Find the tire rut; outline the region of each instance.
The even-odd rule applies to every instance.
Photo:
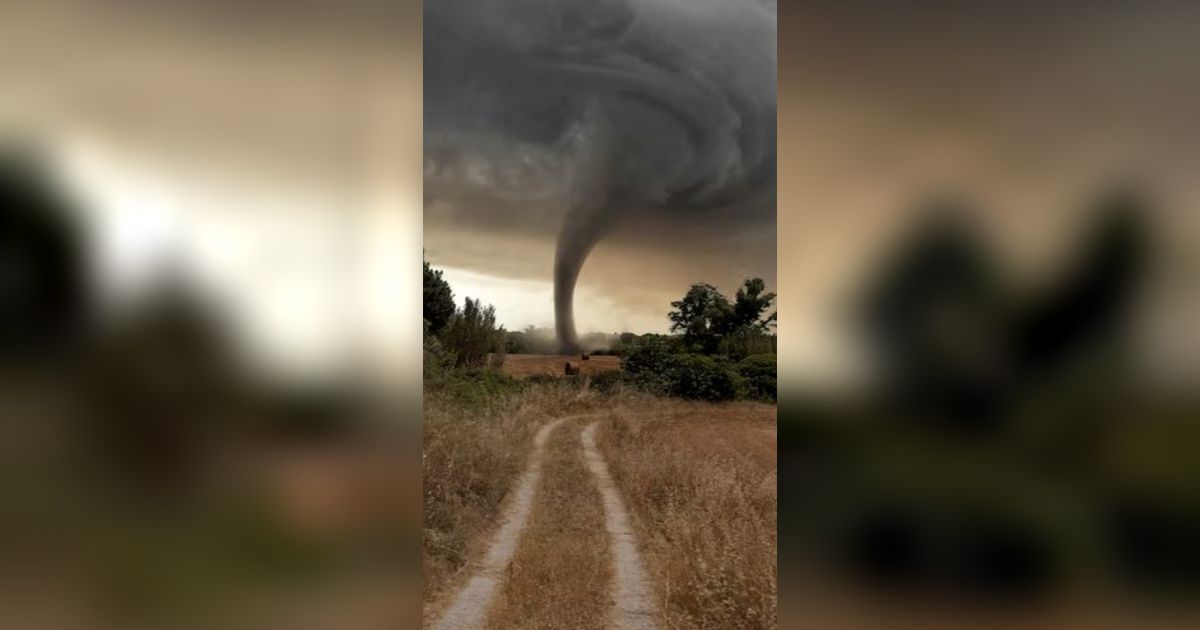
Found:
[[[563,417],[550,422],[540,429],[534,438],[534,447],[525,470],[518,479],[512,499],[503,511],[501,525],[495,534],[482,561],[478,565],[473,576],[460,590],[450,605],[432,627],[436,630],[471,630],[484,627],[489,608],[504,577],[505,572],[517,548],[520,537],[528,521],[541,476],[544,451],[546,442],[553,431],[569,417]]]
[[[592,422],[581,431],[581,439],[585,464],[592,474],[603,499],[606,527],[610,539],[614,562],[613,597],[614,601],[613,626],[619,630],[657,630],[659,614],[652,589],[636,546],[636,539],[629,523],[628,513],[602,456],[596,447],[595,440],[596,422]]]

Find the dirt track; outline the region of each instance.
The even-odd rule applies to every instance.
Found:
[[[486,627],[490,608],[503,582],[536,502],[537,490],[541,479],[545,445],[552,432],[565,421],[580,419],[587,415],[559,418],[543,426],[536,435],[526,470],[516,481],[511,499],[503,512],[500,526],[494,535],[485,555],[475,568],[472,576],[458,592],[433,627],[438,630],[466,630]],[[603,501],[605,528],[608,532],[614,565],[614,580],[610,587],[613,608],[610,615],[612,627],[622,630],[652,630],[657,628],[658,612],[651,585],[638,552],[625,505],[595,444],[595,431],[598,423],[593,421],[582,430],[580,437],[584,464],[592,474]]]
[[[514,554],[521,534],[528,521],[537,488],[541,477],[543,453],[546,442],[550,435],[566,418],[559,418],[542,427],[535,436],[533,451],[526,469],[517,482],[510,502],[503,512],[501,524],[490,544],[487,553],[476,569],[474,575],[458,593],[439,621],[433,627],[437,630],[462,630],[482,628],[495,593]]]
[[[615,566],[615,581],[613,593],[615,607],[613,619],[614,626],[621,630],[652,630],[656,628],[658,613],[650,584],[636,546],[634,535],[629,523],[628,513],[602,456],[596,448],[595,435],[597,423],[593,422],[583,429],[581,437],[586,465],[592,473],[603,498],[606,524],[614,554]]]

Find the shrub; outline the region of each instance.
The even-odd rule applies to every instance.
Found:
[[[624,375],[618,370],[606,370],[590,376],[590,386],[597,391],[602,393],[609,394],[616,392],[620,387],[624,380]]]
[[[439,339],[444,351],[451,359],[456,367],[480,367],[486,364],[489,354],[503,351],[505,343],[505,330],[496,326],[494,306],[483,306],[480,301],[467,298],[462,310],[453,315],[440,335]]]
[[[668,373],[668,394],[684,398],[714,401],[738,399],[743,390],[742,378],[725,359],[693,354],[680,354],[672,356]]]
[[[747,397],[775,401],[777,397],[777,354],[756,354],[746,357],[737,364],[737,371],[745,381]]]
[[[426,369],[425,390],[432,392],[439,392],[465,405],[481,405],[496,397],[517,393],[522,389],[520,381],[497,370],[482,368],[451,368],[443,367],[434,370]]]
[[[772,354],[776,352],[776,336],[767,334],[758,328],[744,328],[730,334],[719,342],[718,353],[736,362],[740,361],[750,356],[762,354]]]
[[[449,285],[443,277],[443,271],[432,268],[426,260],[423,264],[423,320],[428,323],[427,329],[429,333],[434,334],[440,333],[449,322],[456,310],[452,291]]]
[[[447,355],[439,339],[430,332],[430,324],[427,319],[424,323],[423,346],[423,379],[427,382],[439,382],[445,378],[447,371],[453,369],[453,358]]]
[[[629,382],[639,388],[655,393],[666,393],[670,388],[670,373],[674,364],[674,354],[681,350],[679,340],[657,335],[645,335],[628,345],[621,362],[625,377]]]

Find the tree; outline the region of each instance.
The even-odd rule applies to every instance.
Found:
[[[674,309],[668,316],[672,322],[671,331],[683,334],[684,342],[689,350],[709,354],[718,353],[724,340],[732,335],[760,335],[769,331],[776,318],[775,312],[766,317],[762,316],[773,303],[777,294],[765,291],[765,282],[760,278],[750,278],[737,290],[733,304],[710,284],[694,284],[682,300],[672,302]]]
[[[446,352],[451,353],[453,364],[457,367],[478,367],[485,365],[489,353],[501,353],[505,351],[506,332],[503,327],[495,326],[495,308],[490,305],[485,306],[478,300],[466,298],[463,309],[452,316],[447,324],[441,336],[442,346]]]
[[[775,354],[777,346],[777,338],[758,327],[745,327],[723,337],[718,345],[718,354],[725,356],[736,362],[753,355],[760,354]]]
[[[432,268],[427,261],[423,261],[423,319],[429,323],[428,332],[436,336],[443,330],[454,314],[456,309],[453,299],[453,294],[447,281],[443,279],[443,272]]]
[[[1009,298],[997,259],[960,200],[934,199],[924,207],[924,216],[880,263],[879,269],[868,286],[861,307],[862,329],[890,407],[977,425],[989,424],[1005,399],[1012,345],[1006,337]]]
[[[750,278],[737,290],[733,307],[733,320],[731,330],[737,330],[748,328],[755,328],[766,331],[776,318],[775,312],[763,319],[763,313],[770,308],[776,297],[775,293],[765,292],[765,282],[760,278]]]
[[[0,357],[25,360],[74,349],[86,331],[90,309],[83,234],[72,218],[76,210],[71,201],[52,181],[50,174],[35,156],[2,152],[0,156]]]
[[[682,333],[684,342],[688,348],[702,352],[714,352],[722,335],[728,331],[728,327],[732,320],[733,308],[727,299],[712,285],[702,283],[693,285],[681,300],[672,302],[674,310],[667,314],[672,323],[670,328],[672,332]]]

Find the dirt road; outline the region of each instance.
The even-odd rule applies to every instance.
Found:
[[[499,525],[484,556],[474,568],[474,572],[433,626],[436,630],[462,630],[488,628],[488,616],[501,586],[509,573],[508,569],[534,509],[548,509],[539,505],[538,489],[542,476],[545,445],[551,434],[564,422],[586,419],[595,414],[559,418],[543,426],[536,435],[526,470],[517,480]],[[612,579],[607,597],[612,602],[609,625],[620,630],[655,630],[658,626],[658,613],[652,587],[639,554],[624,502],[595,443],[596,421],[591,421],[580,433],[580,454],[600,493],[613,565]]]
[[[439,621],[433,627],[437,630],[464,630],[484,627],[487,613],[499,585],[518,545],[520,536],[528,520],[542,472],[542,463],[545,444],[550,434],[568,418],[560,418],[543,426],[535,436],[533,451],[526,469],[516,483],[512,498],[503,514],[500,528],[496,532],[485,556],[476,569],[474,575],[458,593]]]
[[[625,505],[610,475],[606,464],[595,443],[596,422],[592,422],[580,433],[585,461],[595,480],[603,498],[606,526],[610,538],[615,564],[615,575],[613,588],[614,608],[613,625],[620,630],[655,630],[658,613],[651,586],[638,551]]]

